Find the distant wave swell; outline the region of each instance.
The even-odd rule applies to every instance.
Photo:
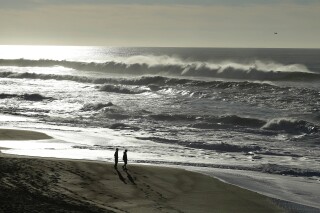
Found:
[[[191,127],[207,129],[205,128],[211,129],[212,127],[216,127],[224,125],[240,126],[249,127],[254,127],[259,128],[266,124],[266,121],[254,118],[238,117],[240,116],[234,115],[227,115],[219,117],[213,116],[206,116],[202,117],[190,115],[176,114],[154,114],[148,116],[150,117],[157,120],[178,121],[197,121],[199,122],[191,125],[193,126]]]
[[[5,59],[0,59],[0,66],[40,67],[61,66],[78,70],[95,71],[99,71],[112,73],[116,73],[140,75],[148,75],[181,76],[204,77],[226,78],[237,79],[260,80],[308,80],[320,79],[320,75],[316,73],[309,71],[307,67],[301,64],[293,64],[285,65],[274,62],[262,61],[254,61],[250,63],[239,63],[231,61],[214,62],[192,61],[187,61],[177,58],[166,56],[133,56],[128,58],[116,59],[104,63],[49,60]]]
[[[191,148],[199,149],[214,150],[218,152],[242,152],[257,151],[261,149],[261,147],[257,146],[242,146],[225,143],[211,144],[206,143],[202,142],[192,142],[182,141],[157,137],[136,137],[137,139],[144,140],[148,140],[159,143],[162,143],[174,145],[179,145]]]
[[[149,88],[145,88],[137,93],[148,91],[156,91],[160,90],[162,86],[171,86],[182,85],[191,86],[208,87],[220,89],[232,88],[251,89],[274,89],[279,87],[272,85],[264,83],[258,83],[245,81],[243,82],[217,81],[205,81],[189,79],[184,79],[171,77],[155,76],[141,76],[134,78],[98,78],[82,76],[64,75],[46,74],[42,74],[25,72],[21,73],[15,72],[0,72],[0,77],[3,78],[31,79],[54,80],[65,80],[78,82],[85,83],[100,84],[104,84],[108,85],[113,84],[112,88],[111,86],[100,87],[101,90],[106,91],[116,91],[122,90],[117,86],[113,86],[121,84],[125,85],[129,85],[148,86]]]

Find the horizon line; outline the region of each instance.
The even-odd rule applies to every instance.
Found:
[[[215,49],[213,48],[220,49],[320,49],[320,47],[250,47],[238,46],[233,47],[227,46],[133,46],[129,45],[127,46],[107,45],[84,45],[78,44],[80,45],[75,45],[49,44],[0,44],[0,48],[2,46],[25,46],[32,47],[30,46],[45,47],[95,47],[116,48],[181,48],[208,49]]]

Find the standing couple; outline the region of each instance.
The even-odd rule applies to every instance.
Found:
[[[127,170],[127,166],[126,168],[127,162],[127,149],[126,149],[123,154],[123,157],[124,165],[121,167],[125,170]],[[115,163],[114,168],[117,169],[118,159],[118,153],[119,149],[117,147],[114,155]]]

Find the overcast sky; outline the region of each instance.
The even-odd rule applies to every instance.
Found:
[[[276,47],[320,48],[320,0],[158,0],[27,0],[0,0],[0,44],[75,45],[129,46],[160,46],[189,47],[265,47],[269,48]]]

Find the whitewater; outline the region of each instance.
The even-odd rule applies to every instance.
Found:
[[[108,161],[113,161],[114,148],[128,149],[130,162],[182,167],[218,177],[225,181],[277,198],[319,208],[320,190],[320,70],[320,49],[252,49],[198,48],[68,47],[42,46],[0,46],[0,125],[4,128],[17,128],[39,130],[53,136],[53,140],[18,142],[0,141],[0,147],[11,148],[5,153],[24,155]],[[281,191],[278,186],[288,186]]]

